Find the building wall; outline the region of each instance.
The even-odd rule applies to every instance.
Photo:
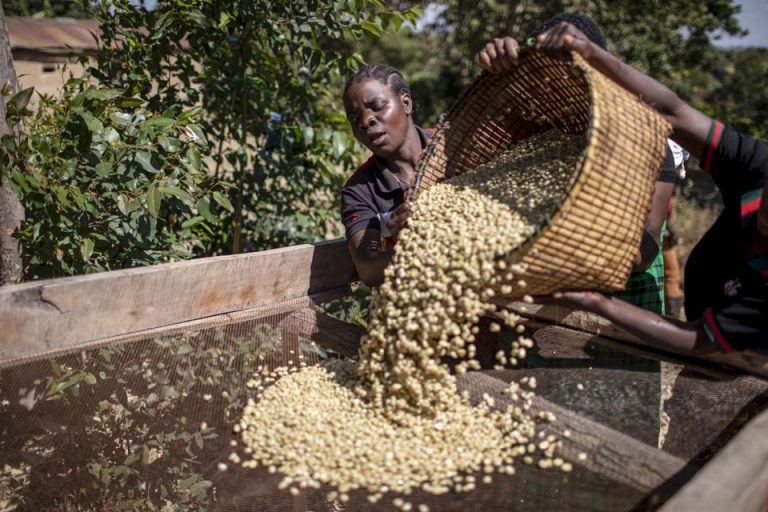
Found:
[[[82,75],[84,67],[75,61],[73,62],[44,62],[28,60],[16,60],[14,57],[14,64],[19,82],[20,88],[34,87],[37,93],[55,96],[59,95],[65,81],[72,75],[77,77]],[[32,100],[33,107],[38,103],[38,95],[34,94]]]

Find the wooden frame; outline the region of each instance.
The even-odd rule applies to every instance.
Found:
[[[126,339],[146,333],[212,321],[234,313],[245,314],[273,304],[304,298],[346,293],[357,276],[344,241],[330,241],[247,254],[209,258],[99,274],[35,282],[0,288],[0,361],[26,357],[59,349],[70,349],[119,338]],[[571,460],[582,451],[596,455],[578,463],[656,497],[665,484],[675,488],[675,481],[686,481],[696,469],[683,461],[537,396],[531,405],[532,411],[551,411],[558,418],[549,429],[564,439],[564,454]],[[768,411],[749,423],[705,468],[697,473],[667,504],[663,510],[736,509],[753,511],[768,509]],[[556,323],[581,332],[593,333],[596,341],[642,356],[680,361],[679,357],[644,347],[637,340],[599,317],[545,304],[510,303],[505,305],[536,322]],[[345,355],[354,356],[361,331],[304,305],[283,320],[288,328],[312,339]],[[504,405],[503,382],[488,375],[473,371],[460,379],[459,386],[474,393],[479,388],[495,397],[497,404]],[[712,359],[716,362],[744,368],[759,375],[768,375],[765,359]],[[722,372],[710,369],[709,375],[716,377]],[[708,362],[695,362],[706,371]]]
[[[301,245],[255,253],[216,257],[80,276],[32,282],[0,288],[0,360],[29,356],[41,352],[76,346],[115,336],[138,332],[230,312],[244,310],[304,296],[310,296],[336,289],[345,290],[357,277],[344,240]]]

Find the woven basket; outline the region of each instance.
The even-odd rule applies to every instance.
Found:
[[[519,65],[510,73],[501,75],[484,74],[466,89],[443,117],[420,162],[411,198],[440,180],[464,173],[492,160],[508,149],[512,142],[555,128],[570,133],[585,133],[586,147],[571,177],[570,191],[556,212],[524,243],[511,251],[510,260],[528,265],[526,294],[547,295],[561,289],[589,289],[609,291],[623,289],[629,276],[649,209],[654,185],[667,151],[666,138],[671,130],[669,123],[639,99],[593,69],[578,54],[562,60],[536,51],[521,54]]]

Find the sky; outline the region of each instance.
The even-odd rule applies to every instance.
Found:
[[[742,38],[724,37],[714,43],[718,46],[724,47],[745,46],[755,46],[768,47],[768,0],[740,0],[734,3],[741,5],[741,12],[737,17],[742,27],[749,30],[749,34]]]

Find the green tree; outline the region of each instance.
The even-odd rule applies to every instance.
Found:
[[[523,43],[532,30],[550,17],[563,12],[578,12],[590,16],[601,28],[609,42],[609,49],[624,60],[665,82],[687,99],[692,99],[714,85],[708,79],[709,70],[718,60],[718,52],[713,45],[713,38],[720,33],[738,35],[744,33],[735,17],[740,8],[731,0],[671,0],[664,2],[653,0],[555,0],[551,1],[527,0],[500,2],[493,0],[445,0],[433,3],[445,9],[433,24],[417,34],[401,32],[385,39],[390,47],[413,45],[408,40],[416,38],[422,47],[436,49],[429,58],[423,54],[421,59],[427,72],[409,74],[417,101],[425,105],[423,117],[433,123],[444,107],[479,71],[473,60],[474,55],[492,38],[509,35]],[[366,58],[393,54],[374,47],[380,44],[376,41],[366,40],[361,51]],[[424,2],[410,2],[422,6]]]
[[[768,90],[759,84],[768,83],[768,48],[748,48],[733,50],[722,50],[718,53],[716,65],[711,66],[709,76],[713,78],[707,81],[708,87],[699,87],[694,101],[697,106],[711,116],[722,119],[739,130],[748,133],[763,140],[768,140]]]
[[[62,17],[85,18],[91,17],[93,13],[92,3],[87,0],[4,0],[3,4],[6,15],[19,16],[50,17]]]
[[[27,88],[8,100],[8,121],[12,126],[25,119],[25,136],[18,140],[11,134],[3,136],[0,165],[11,173],[12,183],[27,215],[14,236],[23,242],[26,278],[52,277],[143,265],[190,257],[201,252],[218,221],[216,206],[231,208],[224,195],[227,185],[202,172],[200,153],[206,144],[200,126],[201,109],[159,113],[148,110],[143,99],[123,96],[123,91],[90,84],[84,77],[69,80],[59,98],[41,97],[39,109],[33,117],[26,107],[33,91]]]
[[[380,0],[313,1],[292,3],[261,0],[160,0],[152,11],[125,0],[109,0],[92,5],[100,22],[101,50],[96,62],[89,63],[86,76],[70,79],[60,99],[43,98],[35,115],[26,109],[32,90],[24,91],[9,100],[9,124],[26,120],[26,136],[21,142],[5,136],[1,153],[3,169],[15,169],[11,177],[27,211],[27,220],[14,235],[25,243],[27,278],[48,277],[142,265],[199,255],[262,249],[323,238],[337,217],[337,192],[361,153],[349,131],[336,90],[341,78],[361,63],[346,42],[415,20],[416,12],[393,10]]]
[[[205,126],[212,143],[209,155],[215,163],[213,172],[233,185],[229,198],[235,206],[235,214],[222,218],[222,227],[211,240],[210,252],[236,252],[280,246],[323,238],[329,223],[337,218],[337,192],[360,153],[349,132],[334,85],[361,62],[343,42],[357,39],[364,33],[380,34],[383,29],[415,18],[414,11],[399,11],[378,0],[275,2],[264,0],[241,0],[232,2],[163,0],[150,12],[123,0],[106,3],[99,14],[104,48],[93,75],[110,85],[126,89],[146,99],[151,108],[161,111],[173,105],[201,105],[206,111]]]

